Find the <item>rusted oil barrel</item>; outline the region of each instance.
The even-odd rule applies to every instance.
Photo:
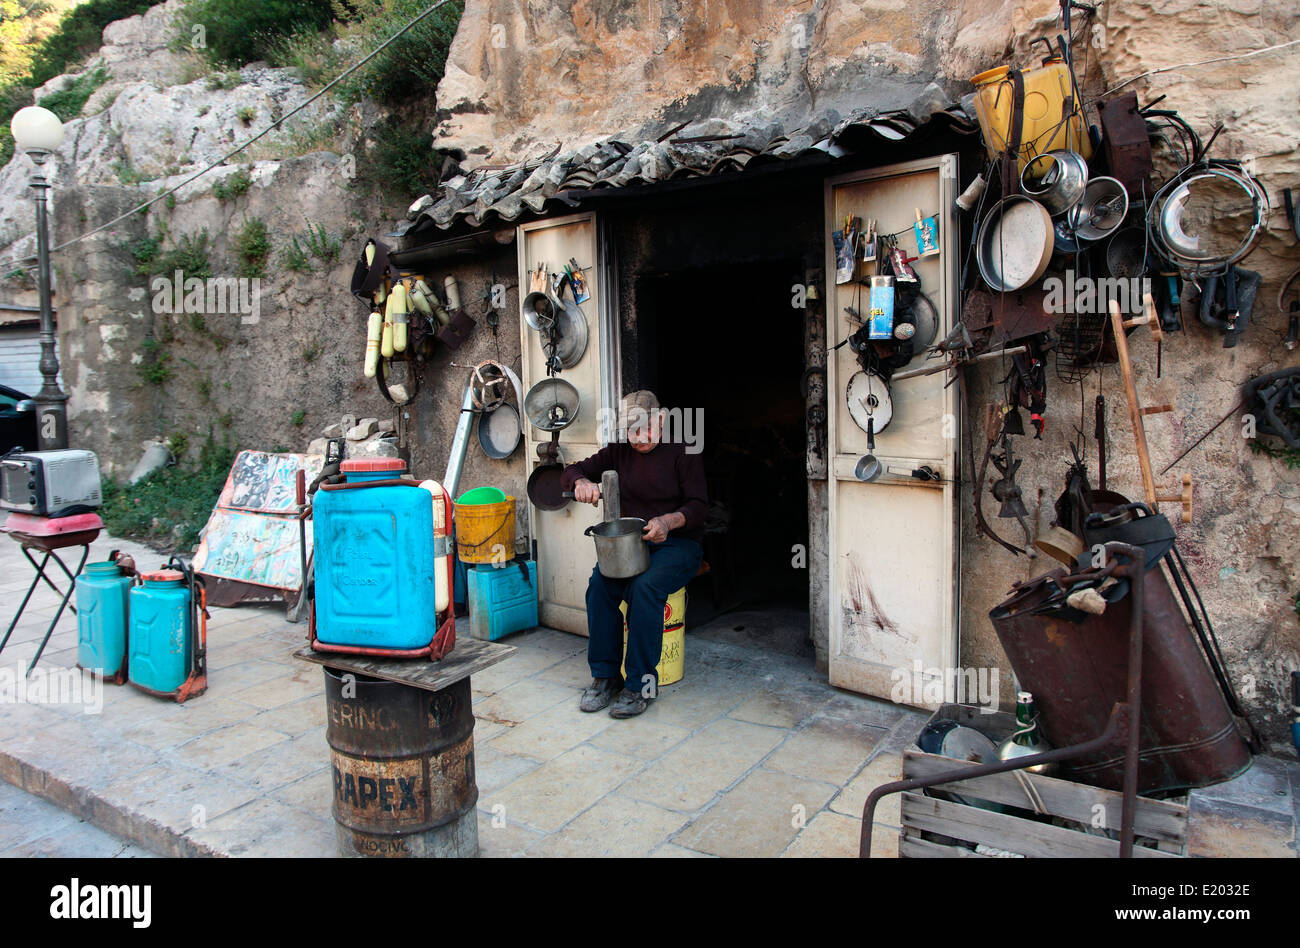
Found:
[[[339,855],[347,857],[473,857],[478,855],[476,796],[470,683],[468,677],[437,693],[326,667],[327,739],[331,749],[333,806]]]

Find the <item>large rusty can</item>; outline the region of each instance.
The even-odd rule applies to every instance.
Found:
[[[339,855],[347,857],[473,857],[478,855],[477,816],[470,681],[466,677],[440,691],[429,691],[393,682],[325,667],[328,743],[331,749],[333,806]]]
[[[1013,595],[993,609],[989,616],[1021,687],[1032,692],[1044,716],[1044,736],[1056,747],[1084,743],[1103,733],[1113,705],[1126,700],[1132,600],[1124,585],[1102,586],[1109,571],[1093,566],[1070,576],[1061,568],[1017,585]],[[1142,615],[1142,676],[1138,789],[1142,794],[1202,787],[1229,780],[1249,768],[1253,758],[1158,562],[1144,574]],[[1067,763],[1072,779],[1117,791],[1123,786],[1124,748],[1119,745]],[[1084,587],[1096,588],[1107,602],[1100,616],[1069,606],[1068,593]]]

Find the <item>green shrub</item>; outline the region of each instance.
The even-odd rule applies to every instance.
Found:
[[[153,4],[148,0],[89,0],[67,11],[55,32],[44,41],[33,57],[30,81],[33,86],[38,86],[68,71],[68,66],[97,51],[101,47],[103,30],[109,23],[147,11]]]
[[[259,0],[253,3],[246,0],[191,0],[180,12],[177,20],[180,32],[176,45],[189,48],[194,26],[203,26],[206,44],[205,53],[213,63],[238,66],[272,57],[277,46],[285,36],[310,30],[321,30],[329,25],[333,16],[330,0]]]
[[[307,231],[304,238],[306,251],[317,258],[330,262],[336,261],[341,251],[341,239],[326,231],[323,225],[315,224],[307,221]]]
[[[236,270],[237,276],[245,278],[257,278],[265,275],[266,264],[270,249],[270,240],[266,223],[260,219],[252,218],[246,221],[236,236],[234,246],[238,259]]]
[[[282,263],[285,269],[295,272],[302,273],[309,272],[311,268],[306,251],[302,247],[296,234],[284,249],[282,255]]]
[[[363,185],[378,192],[401,196],[429,192],[436,183],[443,158],[442,152],[432,147],[432,134],[390,116],[375,127],[375,146],[362,152],[357,168],[357,177]]]
[[[111,77],[106,68],[100,67],[91,72],[86,73],[72,81],[64,89],[48,94],[37,103],[56,114],[62,121],[66,122],[79,117],[89,97]]]
[[[251,174],[245,169],[241,168],[224,180],[214,182],[212,186],[213,194],[220,200],[224,200],[245,194],[251,188],[252,182]]]
[[[172,372],[169,363],[172,356],[157,339],[151,337],[145,339],[143,343],[144,355],[142,361],[136,365],[136,369],[142,381],[146,384],[161,387],[171,378]]]
[[[210,235],[205,229],[195,234],[185,235],[173,249],[161,252],[156,251],[151,261],[144,263],[142,275],[158,274],[170,277],[177,270],[183,271],[186,279],[192,278],[206,279],[212,276],[210,258]]]
[[[458,0],[436,10],[405,33],[369,63],[335,87],[344,101],[353,101],[367,95],[384,104],[395,104],[422,96],[432,96],[444,72],[447,54],[465,5]],[[343,24],[340,31],[357,58],[375,49],[429,6],[428,0],[352,0],[348,3],[335,3],[335,15]]]
[[[306,413],[302,410],[296,410],[291,417],[291,423],[295,426],[301,426],[305,423]]]
[[[245,125],[250,125],[257,116],[257,109],[251,106],[245,106],[239,108],[236,114],[239,121]]]
[[[100,512],[106,526],[114,536],[133,539],[186,552],[194,548],[224,485],[236,453],[228,444],[218,445],[209,434],[195,461],[186,459],[183,452],[173,451],[179,462],[155,472],[131,487],[106,478],[103,484],[103,507]],[[171,443],[175,444],[184,436],[172,435]]]
[[[308,30],[290,34],[276,41],[268,53],[268,60],[272,65],[283,68],[292,68],[303,83],[313,89],[320,89],[349,66],[345,56],[334,46],[332,33]]]

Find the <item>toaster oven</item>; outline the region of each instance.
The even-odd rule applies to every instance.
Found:
[[[92,451],[64,449],[9,454],[0,459],[0,508],[43,516],[58,515],[69,508],[99,508],[102,504],[102,491],[97,457]]]

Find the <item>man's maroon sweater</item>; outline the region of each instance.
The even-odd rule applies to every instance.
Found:
[[[586,459],[567,466],[562,473],[562,490],[572,491],[577,481],[584,477],[599,485],[602,473],[611,469],[618,472],[622,516],[650,518],[674,512],[681,512],[686,517],[686,524],[669,535],[701,541],[707,510],[707,487],[702,455],[687,453],[683,444],[661,443],[648,453],[640,454],[627,442],[615,441]]]

